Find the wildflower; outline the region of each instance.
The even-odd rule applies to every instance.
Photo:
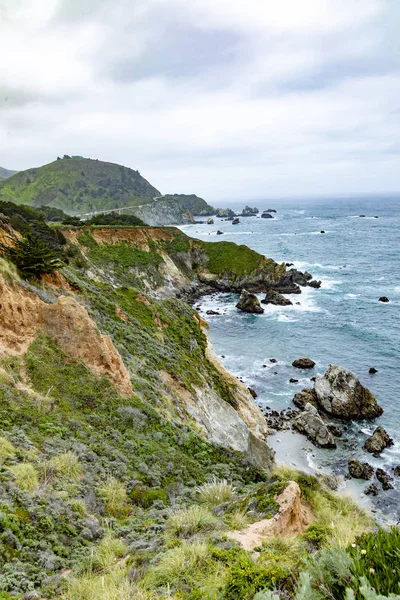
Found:
[[[361,552],[362,555],[366,555],[367,551],[364,549],[362,549]]]
[[[357,544],[353,543],[350,545],[354,548],[357,546],[355,545]]]
[[[375,573],[375,569],[371,567],[369,570],[370,574],[374,574]]]

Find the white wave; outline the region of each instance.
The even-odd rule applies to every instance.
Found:
[[[360,295],[361,294],[349,293],[345,295],[345,298],[351,299],[355,299],[359,297]]]
[[[328,278],[322,278],[321,281],[321,289],[324,289],[329,290],[334,288],[334,286],[339,285],[341,285],[343,282],[339,280],[336,280]]]
[[[394,288],[394,290],[396,293],[400,293],[400,286],[398,286]]]
[[[323,270],[341,270],[347,267],[345,266],[347,265],[340,265],[342,266],[334,265],[324,265],[320,263],[313,263],[298,261],[293,261],[294,265],[294,267],[300,270],[317,268]]]

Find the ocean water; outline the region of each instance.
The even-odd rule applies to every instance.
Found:
[[[197,224],[181,227],[189,236],[211,241],[229,240],[247,246],[279,262],[293,262],[296,268],[309,271],[322,282],[322,289],[302,288],[302,294],[289,296],[292,301],[301,304],[287,307],[266,306],[264,315],[249,315],[236,310],[237,295],[220,293],[201,299],[197,304],[210,325],[210,335],[216,351],[226,368],[256,390],[259,404],[279,411],[292,405],[293,395],[302,388],[311,386],[310,377],[325,370],[329,363],[341,365],[352,370],[373,393],[384,410],[383,416],[375,422],[350,423],[336,450],[318,450],[302,436],[291,432],[279,432],[270,437],[269,441],[276,451],[278,460],[313,471],[327,471],[345,475],[349,457],[355,457],[392,471],[394,465],[400,465],[400,198],[378,198],[373,198],[276,205],[277,213],[274,219],[242,218],[239,226],[216,218],[214,225]],[[363,442],[378,424],[384,426],[396,443],[377,459],[362,450]],[[374,507],[391,520],[400,520],[400,482],[397,477],[394,490],[380,493]],[[371,501],[362,493],[366,483],[353,480],[343,485],[364,504]],[[291,366],[292,361],[301,356],[308,356],[317,363],[311,372],[299,371]],[[208,309],[220,310],[221,316],[205,316]],[[387,305],[377,300],[383,294],[391,300]],[[269,202],[258,202],[259,209],[271,208]],[[379,371],[374,376],[367,372],[372,365]],[[298,384],[289,383],[290,378],[300,379]],[[216,236],[217,228],[224,232],[223,236]],[[276,358],[277,364],[270,363],[269,358]]]

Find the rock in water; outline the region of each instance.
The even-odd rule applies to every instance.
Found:
[[[214,224],[214,222],[213,218],[208,218],[207,220],[207,224],[210,225]]]
[[[261,216],[261,218],[268,219],[273,219],[274,217],[268,212],[263,212]]]
[[[235,307],[245,312],[251,313],[255,313],[259,314],[264,312],[264,310],[261,306],[257,296],[243,289],[238,302]]]
[[[367,487],[364,491],[364,494],[368,495],[377,496],[379,492],[379,488],[378,487],[375,483],[373,483]]]
[[[240,222],[239,218],[234,218],[232,221],[232,225],[235,225],[240,223]]]
[[[254,399],[256,399],[258,395],[256,391],[253,388],[249,387],[247,388],[249,392]]]
[[[329,365],[325,375],[316,375],[315,385],[314,389],[317,397],[318,405],[327,413],[345,420],[353,419],[357,420],[366,419],[372,419],[379,416],[383,413],[383,409],[379,406],[373,394],[366,388],[362,385],[354,373],[342,367],[335,365]]]
[[[370,367],[369,370],[369,374],[376,374],[378,372],[376,368],[374,367]]]
[[[319,447],[326,448],[335,448],[336,444],[332,435],[319,414],[316,408],[307,402],[302,413],[293,420],[293,426],[300,432],[305,434],[309,440]]]
[[[371,479],[374,473],[374,468],[370,464],[366,463],[362,463],[356,459],[350,459],[348,463],[348,467],[350,475],[354,478],[367,480]]]
[[[269,289],[265,297],[261,302],[264,304],[281,305],[281,306],[292,305],[293,303],[287,298],[275,291],[271,289]]]
[[[305,357],[300,357],[302,358],[297,359],[292,362],[292,366],[296,368],[303,369],[310,369],[314,367],[315,366],[315,362],[309,358]]]
[[[392,484],[393,478],[386,473],[383,469],[379,468],[376,471],[376,476],[378,480],[382,485],[382,488],[385,490],[393,489],[394,486]]]
[[[381,296],[379,299],[379,301],[384,303],[388,303],[389,301],[388,297],[384,296]]]
[[[363,446],[366,451],[376,455],[374,456],[378,455],[386,448],[393,446],[393,441],[391,437],[387,433],[383,427],[379,426],[375,430],[372,436],[367,439]]]
[[[217,233],[217,235],[223,235],[223,232],[220,230],[218,230]]]

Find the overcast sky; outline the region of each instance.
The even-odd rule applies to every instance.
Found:
[[[209,200],[387,191],[400,191],[400,0],[0,0],[0,166],[18,170],[51,162],[57,155],[76,154],[123,164],[138,170],[162,192],[197,193]]]

